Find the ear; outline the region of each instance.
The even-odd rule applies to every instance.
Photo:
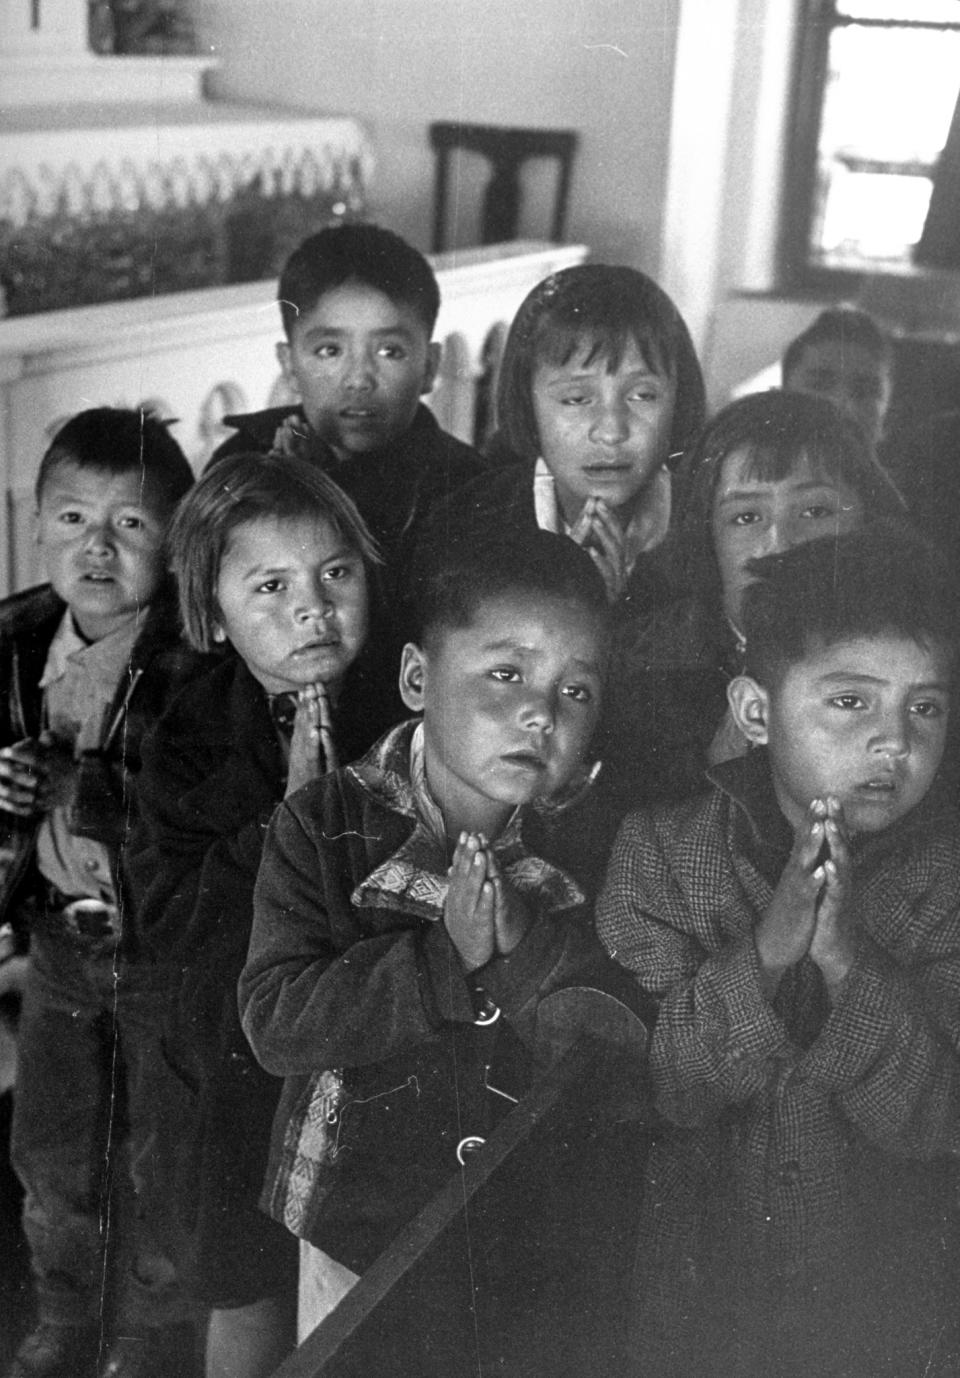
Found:
[[[277,342],[275,347],[276,357],[282,372],[285,381],[288,387],[298,401],[302,397],[292,363],[290,344],[286,340]]]
[[[768,742],[769,697],[767,690],[749,676],[741,675],[733,679],[728,686],[727,695],[732,716],[742,734],[754,745],[764,745]]]
[[[434,386],[441,361],[442,347],[439,342],[431,342],[428,346],[426,364],[420,390],[421,396],[430,393]]]
[[[427,658],[423,650],[414,643],[409,642],[403,647],[399,680],[399,691],[404,705],[416,713],[423,710],[427,672]]]

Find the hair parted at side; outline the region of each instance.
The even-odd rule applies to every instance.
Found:
[[[194,474],[181,448],[170,432],[169,424],[143,408],[97,407],[77,413],[57,431],[41,460],[35,484],[35,496],[38,507],[52,472],[65,463],[111,475],[139,472],[142,476],[145,502],[159,503],[165,517],[193,485]]]
[[[893,347],[890,338],[874,318],[866,312],[852,306],[837,306],[822,311],[807,328],[788,345],[782,357],[781,374],[785,386],[807,347],[829,342],[860,347],[886,371],[892,373],[894,362]]]
[[[415,575],[412,590],[413,617],[416,638],[422,646],[446,631],[469,627],[483,603],[527,594],[581,605],[595,622],[602,640],[610,630],[611,615],[603,579],[587,553],[567,537],[540,530],[524,537],[506,537],[496,541],[468,539],[458,544],[450,556]]]
[[[313,519],[327,521],[348,545],[360,553],[370,575],[382,561],[378,548],[350,497],[317,466],[297,459],[252,453],[238,453],[224,458],[206,472],[177,510],[168,535],[172,571],[177,581],[182,622],[188,639],[195,649],[206,652],[216,649],[214,635],[220,616],[216,595],[220,566],[232,532],[243,524],[262,519]]]
[[[533,374],[540,363],[563,365],[582,352],[590,362],[601,360],[615,371],[631,344],[637,347],[648,368],[673,380],[677,388],[670,442],[671,453],[681,453],[702,424],[705,413],[705,394],[701,369],[686,324],[670,297],[649,276],[629,267],[587,263],[558,271],[537,285],[523,301],[510,327],[499,371],[497,394],[497,423],[509,449],[520,458],[532,461],[541,455],[532,396]]]
[[[395,303],[409,307],[421,320],[429,337],[433,332],[440,306],[439,287],[432,268],[425,257],[396,233],[373,224],[342,224],[323,229],[304,240],[290,256],[282,269],[278,286],[278,298],[285,335],[290,339],[299,316],[310,312],[324,294],[347,284],[356,283],[375,289]]]
[[[780,482],[807,465],[815,476],[842,483],[860,498],[866,519],[903,519],[906,507],[894,484],[876,458],[873,450],[858,424],[823,397],[774,389],[741,397],[718,412],[701,431],[684,462],[685,505],[679,517],[676,540],[678,562],[685,584],[708,602],[720,603],[722,595],[712,533],[713,510],[725,460],[736,451],[747,455],[749,476],[761,482]]]
[[[880,521],[839,537],[820,537],[783,553],[756,559],[750,567],[757,580],[745,590],[741,625],[746,639],[745,672],[766,686],[775,685],[790,666],[803,660],[814,647],[827,647],[846,640],[891,636],[915,642],[928,650],[944,648],[955,662],[958,645],[958,621],[955,597],[948,570],[939,552],[903,523]]]

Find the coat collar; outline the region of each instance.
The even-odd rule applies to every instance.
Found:
[[[393,908],[426,920],[441,920],[448,887],[446,843],[439,809],[428,790],[422,768],[422,723],[412,719],[392,729],[359,762],[347,768],[347,773],[374,803],[410,821],[411,832],[391,856],[377,867],[357,886],[350,900],[359,907]],[[529,849],[522,834],[526,810],[518,808],[492,846],[506,877],[521,895],[535,896],[539,908],[558,913],[586,904],[586,897],[568,874]]]

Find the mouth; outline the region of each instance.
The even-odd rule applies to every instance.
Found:
[[[340,645],[340,638],[334,635],[329,635],[311,641],[295,648],[292,653],[293,657],[310,656],[320,651],[328,650]]]
[[[887,802],[898,793],[900,786],[900,781],[898,777],[889,774],[863,781],[855,787],[854,794],[861,800],[870,800],[881,803]]]
[[[81,577],[81,581],[90,583],[101,584],[101,585],[114,583],[115,579],[114,575],[107,571],[85,571]]]
[[[378,410],[374,408],[354,407],[347,407],[339,410],[338,415],[342,420],[357,423],[369,423],[378,420],[379,416]]]
[[[634,467],[630,464],[626,462],[613,464],[608,463],[588,465],[583,466],[583,473],[592,480],[600,481],[609,480],[616,480],[632,474]]]
[[[535,751],[520,750],[513,752],[506,753],[500,758],[506,763],[521,770],[536,774],[543,773],[547,767],[546,760]]]

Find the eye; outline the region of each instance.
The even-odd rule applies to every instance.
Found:
[[[341,581],[352,576],[356,573],[356,568],[353,564],[347,563],[340,563],[329,567],[323,571],[322,577],[328,581]]]
[[[314,348],[312,352],[313,357],[320,360],[332,359],[338,356],[341,351],[339,346],[333,343],[321,343]]]
[[[853,693],[848,693],[835,696],[830,701],[831,705],[845,711],[853,711],[861,709],[866,706],[864,701],[861,696]]]
[[[262,582],[256,586],[255,592],[267,594],[272,594],[281,591],[285,588],[284,582],[278,578],[272,578]]]
[[[382,344],[378,350],[378,354],[383,357],[392,360],[401,360],[406,358],[406,352],[403,346],[396,344]]]
[[[917,716],[928,719],[935,719],[941,717],[944,711],[943,706],[938,702],[930,700],[923,700],[913,704],[910,711]]]
[[[82,517],[80,513],[74,510],[66,510],[59,513],[57,517],[58,522],[69,525],[74,525],[82,522]]]
[[[143,518],[133,514],[118,517],[117,524],[122,528],[136,530],[143,529],[146,524]]]
[[[509,666],[498,666],[490,670],[490,676],[495,680],[502,683],[519,683],[521,679],[520,673],[515,667]]]
[[[564,696],[572,699],[576,702],[586,704],[591,703],[595,697],[592,688],[585,684],[575,683],[563,687],[561,692]]]
[[[633,388],[628,396],[628,401],[638,401],[646,403],[655,403],[659,401],[661,395],[659,389],[653,386]]]
[[[576,407],[589,404],[592,399],[590,395],[581,391],[561,394],[560,401],[560,406],[571,407]]]
[[[737,511],[729,518],[731,526],[740,527],[745,527],[753,525],[761,521],[762,517],[759,512],[752,510]]]
[[[837,508],[826,503],[816,503],[808,506],[801,513],[801,518],[812,520],[821,520],[837,516]]]

